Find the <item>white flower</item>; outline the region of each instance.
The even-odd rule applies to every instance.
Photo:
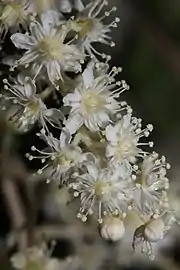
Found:
[[[45,134],[40,134],[39,136],[44,139],[47,144],[48,144],[48,148],[43,151],[38,150],[35,146],[32,146],[32,150],[40,153],[39,157],[28,154],[27,153],[27,157],[31,160],[35,158],[41,159],[42,163],[46,163],[42,168],[38,170],[38,174],[42,174],[44,170],[44,172],[47,178],[47,182],[54,181],[61,185],[65,182],[69,180],[70,176],[80,167],[83,161],[88,160],[89,157],[93,159],[92,155],[87,153],[83,153],[80,147],[76,146],[71,143],[72,138],[68,131],[64,128],[61,132],[60,138],[58,139],[54,137],[50,133],[47,137]]]
[[[34,64],[33,68],[35,69],[35,77],[39,74],[42,69],[46,70],[50,81],[53,82],[61,78],[61,74],[62,70],[72,71],[77,72],[81,70],[80,60],[83,60],[84,56],[74,45],[71,45],[71,41],[65,44],[65,39],[67,35],[69,30],[67,26],[60,21],[60,15],[54,11],[49,11],[41,15],[41,23],[35,20],[30,23],[30,35],[26,33],[26,34],[17,33],[11,36],[11,39],[17,48],[25,49],[26,51],[22,58],[21,57],[16,65],[22,65],[27,66],[30,64]]]
[[[106,0],[98,0],[92,1],[86,6],[84,6],[83,2],[80,0],[75,0],[74,3],[74,8],[79,11],[79,13],[76,17],[75,19],[70,21],[71,27],[74,30],[78,33],[79,40],[79,46],[81,46],[83,51],[87,51],[88,52],[90,56],[94,57],[94,55],[99,55],[103,57],[106,57],[106,55],[99,52],[92,46],[92,42],[93,43],[97,42],[106,44],[111,46],[115,46],[114,42],[111,41],[110,33],[112,28],[113,28],[117,27],[117,23],[121,20],[119,18],[115,18],[115,20],[108,25],[103,24],[103,19],[106,17],[110,16],[110,15],[112,11],[116,11],[116,7],[114,7],[110,10],[104,12],[104,16],[99,17],[100,14],[105,6],[108,4]]]
[[[10,30],[14,29],[20,31],[22,26],[25,29],[29,28],[28,27],[28,22],[27,20],[30,13],[30,9],[29,8],[31,4],[30,1],[26,0],[15,0],[17,1],[11,0],[2,0],[0,4],[1,13],[0,14],[0,35],[4,34],[4,37],[10,28]]]
[[[152,131],[152,125],[148,125],[146,129],[142,130],[141,129],[141,119],[138,119],[134,117],[129,113],[125,115],[114,125],[110,125],[106,127],[106,137],[109,143],[108,142],[106,153],[107,158],[109,158],[113,161],[118,162],[122,162],[135,163],[136,159],[136,157],[143,157],[145,153],[145,152],[137,146],[146,145],[152,146],[152,142],[145,144],[147,143],[140,143],[138,142],[140,138],[144,136],[146,137],[148,136],[150,131]]]
[[[23,78],[20,74],[17,78],[17,80],[14,85],[10,84],[7,79],[3,79],[5,90],[10,92],[13,96],[4,96],[5,99],[10,100],[16,105],[16,109],[14,113],[10,116],[10,120],[17,124],[18,130],[25,132],[33,125],[38,121],[41,126],[45,129],[48,130],[46,122],[49,123],[54,127],[61,128],[61,121],[63,118],[61,111],[56,109],[48,109],[36,92],[36,86],[34,82],[31,78],[27,77]]]
[[[50,258],[47,252],[44,250],[40,248],[34,246],[30,248],[28,248],[22,253],[17,253],[12,256],[11,261],[12,265],[15,269],[22,270],[32,270],[36,269],[41,270],[59,270],[60,268],[60,264],[58,260],[54,258]]]
[[[164,208],[168,207],[168,198],[166,192],[167,189],[169,189],[169,181],[167,177],[166,176],[166,169],[169,169],[170,165],[166,162],[166,160],[164,156],[160,159],[158,159],[158,153],[154,153],[144,158],[141,168],[137,175],[136,187],[137,187],[135,191],[135,198],[138,205],[139,205],[143,212],[147,213],[147,214],[151,215],[156,212],[157,213],[161,212],[161,209]]]
[[[93,64],[92,62],[82,74],[83,78],[83,83],[79,84],[74,91],[74,93],[69,93],[63,98],[64,106],[70,106],[71,108],[69,117],[65,123],[66,127],[67,127],[71,134],[75,133],[83,124],[91,131],[95,132],[105,125],[107,125],[110,120],[110,116],[122,110],[121,102],[116,101],[115,97],[116,98],[125,90],[129,89],[125,82],[115,82],[114,76],[119,72],[119,68],[115,68],[108,74],[101,74],[100,76],[94,77],[93,68]],[[114,90],[112,89],[117,88]]]
[[[107,216],[103,222],[101,228],[100,232],[102,237],[106,240],[114,241],[114,242],[119,240],[124,236],[125,230],[124,224],[121,218],[120,217],[108,216]]]
[[[175,221],[175,218],[172,212],[168,211],[170,212],[163,213],[160,215],[152,216],[147,222],[136,229],[134,234],[133,241],[133,249],[136,249],[140,244],[141,248],[141,252],[144,253],[152,260],[154,259],[153,248],[152,244],[162,240]]]
[[[121,214],[128,209],[127,207],[132,195],[131,190],[132,192],[130,173],[129,171],[129,176],[121,174],[121,170],[117,174],[116,170],[114,173],[110,168],[105,168],[103,169],[99,168],[97,164],[93,163],[88,163],[86,166],[87,173],[78,176],[70,186],[75,190],[74,195],[76,197],[80,196],[81,207],[77,216],[82,219],[83,222],[87,220],[87,216],[94,213],[97,217],[99,223],[102,223],[103,219],[107,215],[116,214],[114,215]],[[122,172],[124,172],[123,167]]]

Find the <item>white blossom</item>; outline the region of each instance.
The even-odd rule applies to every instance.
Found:
[[[65,43],[65,39],[68,33],[69,29],[66,25],[61,22],[59,13],[53,11],[49,11],[41,15],[41,22],[39,22],[34,19],[30,24],[30,34],[24,33],[26,34],[17,33],[11,36],[11,39],[17,48],[24,49],[26,50],[25,54],[18,60],[17,65],[22,65],[27,67],[29,64],[33,64],[33,68],[35,71],[35,77],[37,77],[40,72],[43,72],[42,69],[46,70],[48,77],[51,82],[62,78],[61,73],[64,70],[78,72],[81,70],[81,66],[80,61],[83,60],[84,56],[76,47],[77,46],[71,44],[72,42]]]
[[[115,68],[108,74],[101,74],[100,76],[94,77],[93,69],[92,65],[89,65],[82,74],[83,78],[83,83],[80,83],[78,87],[76,87],[73,93],[69,93],[63,98],[64,106],[70,106],[71,108],[69,116],[65,124],[72,135],[74,133],[84,124],[89,130],[94,132],[99,130],[103,126],[108,124],[110,120],[110,116],[122,110],[121,102],[119,102],[116,100],[123,91],[129,89],[127,85],[124,81],[120,82],[115,82],[114,76],[119,72],[119,68]]]
[[[138,119],[134,117],[129,113],[127,114],[126,114],[114,125],[111,124],[106,127],[106,132],[105,132],[108,143],[106,153],[107,158],[115,162],[118,162],[123,163],[121,162],[135,163],[137,157],[144,157],[145,152],[140,148],[137,146],[146,145],[152,146],[152,142],[148,143],[140,143],[139,140],[140,138],[145,136],[145,137],[149,136],[149,132],[152,131],[152,125],[148,125],[143,131],[141,128],[141,119]]]
[[[70,21],[71,28],[77,32],[79,37],[78,44],[84,52],[87,51],[90,56],[93,57],[99,55],[104,58],[107,56],[104,54],[99,52],[93,47],[93,43],[97,42],[109,45],[112,47],[116,44],[111,40],[110,33],[112,28],[116,28],[117,24],[120,20],[117,16],[110,24],[106,25],[102,21],[107,17],[109,17],[112,12],[116,11],[116,6],[109,10],[104,11],[104,16],[100,16],[104,7],[107,5],[107,0],[98,0],[92,1],[84,7],[83,1],[79,0],[74,0],[74,7],[79,13],[75,18]]]
[[[9,96],[4,95],[3,98],[13,101],[11,103],[16,105],[14,113],[10,116],[9,120],[13,121],[17,126],[19,130],[25,132],[33,125],[38,121],[41,126],[48,131],[47,123],[51,124],[54,127],[61,128],[61,120],[63,120],[63,115],[60,110],[53,108],[49,110],[36,92],[37,91],[36,86],[33,80],[29,77],[24,77],[20,74],[14,84],[10,84],[7,79],[3,79],[5,90],[12,94]]]
[[[10,31],[11,29],[20,31],[22,26],[25,30],[26,29],[28,28],[28,16],[31,12],[30,5],[31,5],[30,1],[26,0],[2,0],[0,4],[1,13],[0,16],[0,35],[4,34],[3,35],[5,36],[9,29]]]
[[[72,138],[68,131],[64,128],[63,128],[60,135],[59,139],[55,138],[52,134],[44,135],[46,134],[39,134],[40,137],[44,139],[44,141],[48,144],[48,148],[41,151],[34,146],[30,147],[32,151],[36,151],[41,155],[35,156],[28,154],[25,155],[31,160],[36,158],[41,159],[42,163],[46,164],[40,169],[38,171],[39,174],[42,174],[46,168],[47,182],[54,181],[61,185],[69,180],[70,176],[79,168],[84,161],[90,159],[91,157],[93,161],[93,156],[87,153],[83,153],[80,147],[76,146],[72,143]]]
[[[155,212],[160,213],[162,208],[167,207],[168,207],[168,199],[167,195],[166,190],[169,189],[169,181],[167,177],[166,176],[166,170],[169,169],[170,165],[166,162],[166,160],[164,156],[159,159],[157,153],[154,153],[150,155],[146,157],[145,157],[142,163],[141,168],[137,175],[135,195],[135,200],[142,210],[144,212],[148,214],[152,214]]]
[[[117,172],[112,170],[108,168],[101,169],[97,164],[93,163],[87,163],[86,168],[87,172],[81,175],[78,175],[74,181],[74,182],[69,185],[74,189],[74,196],[76,197],[80,196],[81,207],[77,216],[82,219],[83,222],[87,220],[87,216],[94,213],[97,218],[99,223],[102,223],[104,217],[109,214],[123,214],[127,209],[129,202],[132,198],[132,192],[130,173],[129,171],[129,176],[126,170],[126,175],[123,174],[124,170],[123,168]]]

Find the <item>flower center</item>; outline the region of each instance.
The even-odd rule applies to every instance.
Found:
[[[39,43],[39,51],[47,58],[49,58],[57,60],[62,56],[64,50],[64,46],[65,46],[62,42],[59,36],[57,35],[53,36],[47,36],[42,40]]]
[[[94,191],[95,189],[95,193],[97,197],[102,198],[103,196],[108,194],[109,192],[110,184],[104,181],[97,181],[95,184]]]
[[[71,157],[69,157],[71,156],[65,153],[60,153],[62,154],[58,154],[55,160],[55,164],[56,166],[60,165],[64,166],[68,166],[72,165],[73,161]]]
[[[93,29],[94,25],[94,23],[92,19],[88,18],[80,18],[76,20],[76,25],[77,23],[79,30],[80,28],[79,33],[79,37],[82,38]]]
[[[133,148],[134,148],[132,142],[129,138],[125,138],[123,139],[119,141],[118,140],[117,149],[117,153],[116,153],[119,158],[120,156],[124,158],[125,156],[126,158],[128,154],[132,152]]]
[[[33,101],[29,101],[26,106],[27,109],[31,115],[37,115],[39,112],[39,105],[37,101],[31,100]]]
[[[84,108],[87,113],[97,112],[97,111],[101,110],[104,105],[104,102],[103,98],[99,95],[100,94],[96,92],[92,92],[88,91],[90,92],[85,93],[82,99],[82,103]]]

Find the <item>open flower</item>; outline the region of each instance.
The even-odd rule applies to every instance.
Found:
[[[94,213],[98,219],[98,223],[102,223],[104,217],[110,214],[114,214],[116,215],[121,214],[126,210],[132,194],[132,188],[130,175],[130,171],[124,174],[124,169],[118,171],[118,173],[108,168],[101,169],[97,164],[93,163],[87,163],[86,166],[87,173],[82,174],[77,176],[74,181],[74,182],[69,185],[75,190],[74,195],[76,197],[80,196],[81,207],[77,216],[82,219],[83,222],[87,220],[87,216]]]
[[[147,213],[152,215],[155,210],[157,213],[161,212],[161,209],[167,206],[168,206],[168,200],[166,192],[167,189],[169,189],[169,181],[167,177],[166,176],[166,170],[170,168],[170,166],[166,161],[165,157],[163,155],[159,160],[157,152],[145,157],[144,158],[144,159],[139,172],[137,172],[136,188],[135,193],[135,198],[138,205],[139,205],[143,212]]]
[[[110,16],[112,11],[116,11],[116,7],[113,7],[112,10],[106,11],[104,12],[104,16],[98,17],[102,12],[103,8],[107,5],[107,0],[98,0],[92,1],[84,7],[83,1],[79,0],[74,0],[74,8],[79,12],[74,19],[70,21],[70,25],[72,29],[78,33],[78,44],[84,52],[87,51],[89,55],[93,57],[97,55],[101,55],[101,56],[105,57],[105,54],[100,53],[93,47],[92,43],[98,42],[99,43],[103,43],[112,46],[116,45],[112,41],[110,35],[111,29],[117,27],[117,23],[121,20],[117,18],[108,25],[105,25],[103,22],[104,18]]]
[[[18,61],[17,65],[29,66],[27,65],[32,64],[35,71],[35,77],[41,72],[43,72],[42,69],[46,70],[50,81],[53,82],[61,78],[61,70],[79,72],[81,69],[80,61],[83,60],[84,56],[76,47],[76,46],[71,44],[71,41],[65,44],[65,39],[68,33],[69,29],[66,25],[61,22],[59,17],[59,13],[53,11],[49,11],[41,15],[41,23],[35,20],[30,23],[30,35],[26,33],[26,34],[17,33],[11,36],[11,40],[17,48],[24,49],[26,50],[25,54]]]
[[[31,160],[35,158],[41,159],[42,163],[46,163],[42,168],[38,170],[38,173],[41,174],[44,172],[47,178],[47,182],[54,181],[61,185],[65,183],[69,180],[72,173],[76,172],[83,162],[89,158],[93,159],[92,155],[87,153],[83,153],[80,147],[76,146],[71,143],[72,138],[68,131],[64,127],[61,132],[60,138],[58,139],[52,136],[52,134],[47,135],[43,134],[38,135],[48,144],[48,148],[41,151],[34,146],[31,148],[33,151],[37,151],[40,155],[38,156],[34,156],[27,153],[27,157]]]
[[[1,0],[0,7],[1,11],[0,12],[0,35],[4,34],[4,37],[8,31],[14,29],[19,31],[21,28],[22,27],[25,29],[29,28],[28,27],[28,22],[27,20],[29,15],[31,11],[30,6],[31,5],[30,1],[26,0],[3,0],[2,2]]]
[[[40,97],[36,92],[36,86],[33,80],[29,77],[22,78],[21,73],[17,78],[16,84],[10,84],[7,79],[4,79],[4,86],[5,90],[10,92],[11,96],[4,95],[4,98],[13,102],[12,104],[15,104],[15,110],[8,120],[10,120],[17,125],[18,130],[25,132],[33,125],[38,121],[38,122],[44,129],[48,130],[47,123],[51,124],[54,127],[61,128],[61,120],[63,119],[63,115],[60,110],[55,109],[53,108],[48,110],[46,106],[43,102]]]
[[[143,131],[141,128],[141,119],[140,119],[135,118],[129,113],[125,115],[114,125],[110,125],[106,127],[106,137],[109,143],[108,142],[106,153],[107,158],[114,162],[120,162],[135,163],[137,157],[144,157],[145,152],[137,146],[146,145],[153,146],[153,142],[147,143],[140,143],[139,140],[140,138],[145,136],[145,137],[149,136],[150,130],[151,132],[153,128],[152,125],[148,125]]]
[[[103,73],[99,76],[95,77],[93,67],[91,63],[85,70],[82,75],[83,77],[83,83],[80,83],[78,87],[75,88],[74,93],[69,93],[63,98],[64,106],[70,106],[71,108],[69,116],[65,124],[71,134],[75,133],[83,124],[92,132],[98,131],[101,127],[106,126],[109,122],[111,116],[118,112],[122,110],[121,102],[119,102],[115,99],[125,90],[129,89],[127,85],[124,81],[120,82],[115,82],[114,76],[119,72],[119,68],[114,68],[109,74]]]

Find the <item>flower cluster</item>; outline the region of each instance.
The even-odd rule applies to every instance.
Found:
[[[80,203],[80,208],[76,216],[84,222],[91,217],[98,221],[102,237],[108,240],[116,241],[124,237],[125,229],[124,220],[131,211],[136,211],[142,219],[143,224],[134,231],[133,248],[141,244],[141,250],[153,259],[152,243],[161,240],[170,228],[174,220],[172,211],[168,202],[168,193],[169,183],[166,172],[170,167],[164,156],[160,157],[157,153],[151,151],[154,142],[146,141],[154,127],[150,124],[143,128],[141,119],[135,117],[131,108],[122,98],[122,93],[130,88],[124,80],[116,80],[116,76],[121,72],[121,67],[109,67],[110,56],[95,50],[95,43],[102,43],[112,47],[115,45],[109,36],[111,29],[116,27],[120,19],[116,17],[109,25],[105,24],[104,19],[117,9],[114,7],[110,10],[104,10],[107,4],[107,0],[95,0],[85,6],[81,0],[75,0],[73,5],[68,1],[60,0],[58,5],[55,1],[38,1],[38,5],[33,1],[2,1],[0,21],[1,38],[10,30],[10,40],[17,49],[17,54],[8,62],[5,58],[3,62],[10,63],[11,76],[3,79],[4,89],[1,95],[0,108],[7,114],[8,118],[19,132],[26,132],[35,125],[39,126],[38,138],[48,146],[41,150],[32,144],[31,151],[25,155],[29,160],[40,159],[42,164],[36,173],[43,174],[47,181],[57,183],[57,187],[65,187]],[[47,264],[42,253],[33,251],[31,262],[34,266],[34,259],[39,263],[45,263],[47,269],[57,269],[52,267],[47,268]],[[14,264],[17,269],[29,268],[27,257],[22,259],[20,267],[15,259]],[[48,99],[51,95],[56,98],[54,108],[49,106]],[[72,10],[76,11],[73,17]],[[18,29],[14,28],[15,24]]]

